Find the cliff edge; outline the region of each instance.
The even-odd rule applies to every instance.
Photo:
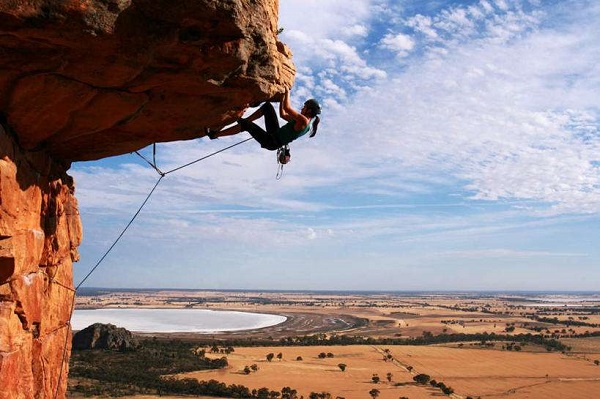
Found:
[[[202,136],[204,127],[218,128],[239,118],[246,106],[274,98],[292,85],[295,73],[289,50],[277,38],[278,0],[2,0],[0,8],[0,399],[65,398],[71,337],[69,321],[74,292],[72,264],[79,259],[78,249],[82,236],[74,182],[66,172],[73,161],[91,160],[131,152],[152,143],[190,139]]]

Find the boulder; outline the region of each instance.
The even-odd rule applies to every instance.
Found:
[[[134,350],[140,346],[139,341],[135,338],[131,332],[123,328],[119,328],[112,324],[95,323],[74,334],[73,338],[72,347],[75,350],[86,350],[97,349],[122,351],[127,351]]]

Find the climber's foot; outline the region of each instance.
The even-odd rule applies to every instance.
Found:
[[[205,135],[211,139],[212,140],[218,138],[217,133],[219,132],[212,131],[210,128],[206,127],[205,126],[204,132],[205,130]]]

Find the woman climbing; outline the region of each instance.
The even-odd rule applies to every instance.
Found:
[[[279,113],[280,117],[289,122],[280,128],[278,119],[273,106],[268,102],[264,103],[263,105],[247,118],[240,118],[235,125],[220,131],[213,131],[208,128],[204,129],[206,134],[210,139],[215,139],[219,137],[234,135],[244,131],[248,131],[254,139],[260,143],[262,148],[272,151],[276,150],[304,135],[310,131],[309,137],[314,137],[317,132],[318,124],[320,120],[318,116],[321,112],[320,104],[314,99],[308,99],[300,112],[291,107],[289,89],[286,89],[284,96],[279,105]],[[252,122],[264,116],[266,131]]]

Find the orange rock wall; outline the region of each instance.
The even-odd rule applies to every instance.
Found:
[[[73,180],[66,174],[65,169],[51,159],[46,152],[28,152],[21,149],[10,134],[0,127],[0,399],[41,398],[54,398],[60,380],[57,398],[64,398],[65,394],[71,341],[71,331],[68,324],[74,292],[72,269],[73,262],[78,260],[77,250],[82,234],[77,202],[74,196]],[[67,355],[62,365],[63,353]]]

